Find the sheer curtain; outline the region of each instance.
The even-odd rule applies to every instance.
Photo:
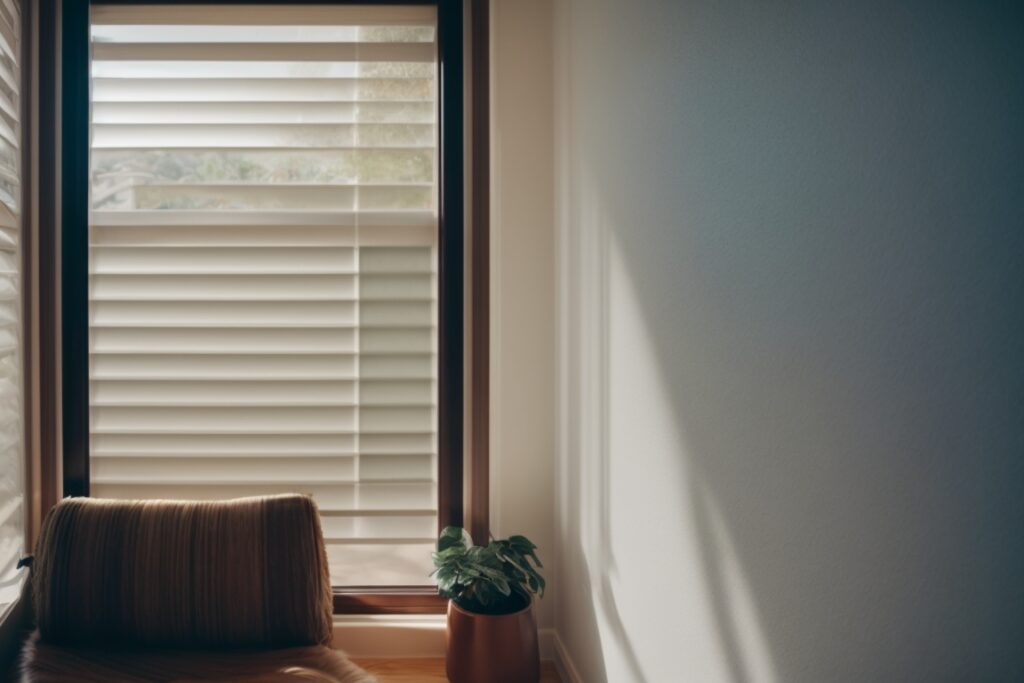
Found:
[[[1,0],[0,5],[0,617],[19,595],[22,577],[16,567],[19,556],[23,553],[25,536],[24,511],[25,476],[23,450],[22,368],[20,214],[21,193],[20,130],[20,4],[15,0]]]

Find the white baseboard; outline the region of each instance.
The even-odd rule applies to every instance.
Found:
[[[541,660],[550,660],[554,658],[555,644],[556,634],[553,628],[538,628],[538,641]]]
[[[583,683],[583,680],[572,660],[566,648],[557,633],[552,630],[553,642],[553,660],[560,677],[564,683]]]

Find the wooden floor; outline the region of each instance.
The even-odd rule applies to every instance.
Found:
[[[363,659],[355,658],[355,662],[378,677],[380,683],[447,683],[444,659]],[[560,678],[551,662],[543,662],[540,683],[560,683]]]

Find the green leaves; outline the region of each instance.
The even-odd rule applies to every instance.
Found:
[[[519,609],[527,604],[531,594],[544,595],[545,580],[536,569],[543,567],[535,552],[537,546],[523,536],[513,536],[505,540],[493,540],[486,546],[475,546],[470,535],[460,527],[449,526],[442,530],[432,557],[436,568],[433,575],[441,593],[469,610],[484,613],[504,613]]]
[[[467,548],[473,545],[472,539],[469,533],[460,527],[452,526],[447,526],[441,533],[437,545],[438,552],[442,552],[448,549],[455,547]]]

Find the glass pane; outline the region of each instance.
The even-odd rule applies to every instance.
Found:
[[[310,493],[319,505],[335,585],[428,585],[437,522],[436,245],[437,241],[436,62],[361,61],[358,46],[351,61],[293,61],[297,49],[328,43],[365,44],[366,54],[418,54],[433,49],[434,25],[325,24],[298,26],[182,25],[163,26],[93,25],[93,44],[102,46],[93,62],[90,251],[91,491],[104,497],[213,499],[287,492]],[[218,44],[265,44],[257,59],[214,59]],[[192,43],[205,46],[202,62],[187,59]],[[421,52],[390,51],[403,42]],[[337,15],[350,21],[352,6]]]

